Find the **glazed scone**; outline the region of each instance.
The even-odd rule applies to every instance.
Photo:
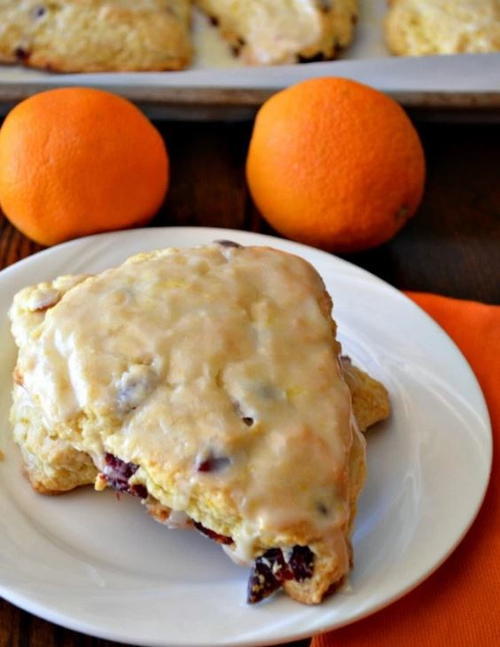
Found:
[[[92,459],[86,454],[75,450],[70,443],[50,433],[40,417],[40,410],[33,402],[23,384],[23,378],[16,367],[13,378],[14,382],[15,420],[14,437],[22,452],[25,469],[34,489],[43,494],[59,494],[79,486],[93,483],[98,474]],[[68,290],[87,278],[86,275],[60,277],[51,282],[46,282],[23,289],[16,297],[10,312],[13,335],[18,348],[29,343],[35,330],[44,321],[46,311],[55,305]]]
[[[386,40],[390,50],[395,54],[411,56],[443,54],[475,53],[500,51],[500,0],[390,0],[390,8],[385,21]]]
[[[357,367],[353,365],[349,357],[341,356],[341,364],[343,371],[343,376],[350,391],[353,410],[359,429],[364,432],[370,427],[379,422],[386,419],[390,414],[390,405],[388,393],[385,386]]]
[[[14,339],[20,348],[15,373],[11,418],[31,479],[47,492],[95,481],[96,490],[109,485],[140,497],[155,518],[172,525],[189,524],[221,543],[234,560],[252,564],[248,599],[254,603],[282,586],[292,597],[306,603],[317,603],[348,573],[351,561],[350,532],[365,470],[365,444],[352,415],[350,392],[343,378],[330,300],[317,273],[304,260],[272,249],[215,244],[188,250],[168,249],[133,257],[119,267],[92,277],[67,277],[19,292],[10,311]],[[59,473],[62,487],[53,487]]]
[[[308,60],[332,59],[351,42],[357,16],[358,4],[357,0],[254,0],[250,3],[243,0],[195,0],[195,4],[200,8],[219,26],[221,34],[231,45],[235,54],[239,55],[244,62],[251,64],[271,64],[292,63]]]
[[[68,443],[58,438],[51,438],[41,421],[37,419],[38,409],[33,406],[24,389],[17,389],[16,394],[16,440],[25,455],[25,463],[30,466],[28,474],[35,489],[42,493],[61,493],[79,486],[94,483],[96,475],[96,470],[91,461],[83,461],[80,453],[72,449]],[[10,313],[13,334],[18,347],[28,343],[34,330],[43,320],[48,309],[56,305],[68,290],[85,279],[90,275],[60,276],[52,282],[44,282],[21,290],[16,296]],[[343,376],[350,391],[353,412],[359,429],[364,433],[370,427],[387,418],[390,413],[390,404],[387,390],[382,384],[354,365],[348,356],[340,356]],[[22,387],[22,378],[16,368],[14,375],[14,383]],[[158,511],[159,507],[155,506],[154,510]],[[84,463],[90,467],[84,467]]]
[[[61,72],[86,72],[181,69],[190,63],[191,51],[189,30],[190,16],[190,0],[50,0],[0,0],[0,62],[20,62],[26,65]]]
[[[40,418],[40,410],[32,404],[25,389],[16,389],[15,433],[15,438],[22,451],[28,474],[34,489],[43,494],[59,494],[79,486],[93,484],[98,472],[89,456],[72,448],[70,443],[58,437],[51,437]],[[25,288],[16,295],[10,314],[13,334],[18,347],[28,343],[35,328],[41,324],[48,309],[54,306],[73,286],[86,279],[89,275],[61,276],[51,282],[46,282]],[[341,355],[341,365],[343,376],[350,391],[353,412],[359,429],[364,433],[370,427],[387,418],[391,412],[388,393],[382,384],[354,365],[348,357]],[[148,501],[148,511],[161,521],[167,521],[169,514],[159,503]],[[14,383],[23,386],[22,378],[17,369],[14,373]]]

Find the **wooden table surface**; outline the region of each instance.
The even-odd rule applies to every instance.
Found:
[[[500,304],[500,126],[491,124],[446,124],[424,122],[416,123],[424,143],[428,165],[427,187],[423,203],[417,215],[395,239],[374,250],[344,257],[401,289],[433,292],[455,297]],[[250,123],[191,123],[163,122],[158,124],[168,144],[172,168],[171,189],[165,206],[152,225],[200,225],[243,229],[273,233],[256,212],[245,188],[244,163],[251,127]],[[53,625],[0,600],[0,647],[111,647],[114,643],[85,636]],[[0,269],[40,249],[17,232],[0,216]],[[306,646],[309,641],[300,641],[294,645]]]

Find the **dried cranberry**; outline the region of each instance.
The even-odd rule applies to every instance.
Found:
[[[233,542],[232,538],[227,536],[222,535],[211,530],[207,528],[200,523],[195,521],[194,524],[195,528],[203,534],[210,538],[218,543],[228,545],[232,544]]]
[[[148,492],[146,487],[142,484],[134,484],[129,487],[128,491],[129,493],[142,499],[146,499],[148,496]]]
[[[126,462],[109,453],[105,453],[105,466],[103,472],[105,479],[112,488],[120,492],[125,492],[145,499],[148,495],[146,487],[141,484],[129,485],[129,479],[137,472],[139,466],[131,462]]]
[[[312,577],[314,568],[314,555],[308,546],[303,546],[295,545],[289,560],[289,565],[293,573],[294,579],[299,582]]]
[[[263,600],[281,587],[285,581],[293,579],[300,582],[313,576],[314,555],[308,547],[295,545],[292,551],[288,564],[281,549],[277,548],[270,549],[256,559],[249,580],[247,601],[252,604]]]
[[[204,460],[200,462],[197,466],[197,471],[202,472],[210,472],[219,471],[227,467],[231,462],[229,458],[222,456],[217,457],[217,456],[210,455]]]
[[[30,52],[24,48],[20,46],[19,46],[14,49],[14,55],[18,60],[23,61],[29,58],[30,54]]]
[[[268,597],[281,587],[281,583],[274,576],[270,567],[259,558],[255,562],[249,578],[247,596],[247,602],[251,604],[257,603]]]
[[[267,597],[282,586],[283,582],[287,580],[293,579],[293,573],[287,564],[282,550],[278,548],[273,548],[268,550],[262,555],[257,558],[249,578],[248,589],[248,602],[252,604],[258,602]]]
[[[270,567],[272,573],[276,580],[281,583],[287,580],[293,579],[293,573],[286,561],[282,550],[278,548],[273,548],[268,550],[256,560],[262,562]]]

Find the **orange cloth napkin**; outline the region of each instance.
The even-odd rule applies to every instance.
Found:
[[[500,460],[494,449],[493,471],[486,497],[476,520],[464,539],[444,564],[429,578],[411,593],[376,614],[343,628],[313,638],[311,647],[402,647],[409,645],[420,647],[492,647],[500,644]],[[500,307],[420,293],[407,293],[411,298],[440,324],[459,347],[472,367],[484,393],[492,422],[494,446],[500,444]]]

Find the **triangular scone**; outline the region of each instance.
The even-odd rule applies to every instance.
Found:
[[[134,256],[120,266],[92,277],[66,277],[19,292],[11,309],[12,329],[19,349],[11,417],[30,477],[41,490],[57,492],[94,479],[98,490],[108,485],[140,497],[154,517],[173,525],[186,522],[221,543],[234,560],[253,564],[248,599],[255,603],[282,586],[294,599],[316,604],[343,579],[351,565],[350,531],[365,470],[364,442],[352,415],[350,392],[343,378],[329,297],[317,272],[301,258],[264,247],[242,247],[220,243],[191,249],[168,249]]]
[[[268,64],[291,63],[312,60],[332,59],[351,42],[358,11],[358,0],[255,0],[250,2],[246,0],[195,0],[195,4],[208,14],[214,23],[218,25],[221,33],[231,45],[236,55],[240,55],[243,61],[252,64]]]
[[[52,0],[48,2],[37,0],[0,0],[0,62],[19,62],[29,66],[63,72],[88,72],[179,69],[188,65],[191,57],[190,30],[190,0]]]
[[[392,53],[405,56],[496,52],[500,51],[500,0],[389,0],[390,7],[385,20],[385,38],[388,46]]]

